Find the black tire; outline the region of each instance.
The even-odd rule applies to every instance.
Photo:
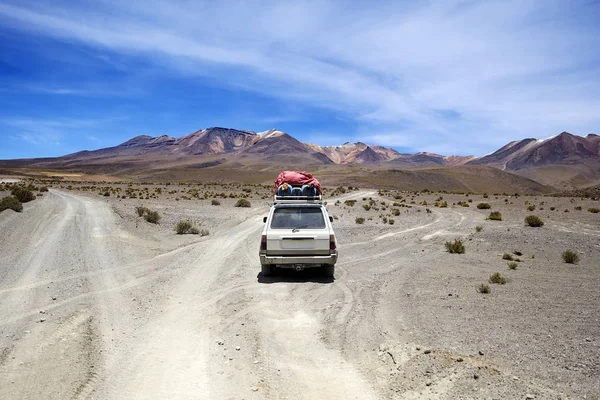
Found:
[[[324,275],[327,277],[334,277],[335,269],[335,265],[324,265]]]
[[[273,269],[272,265],[268,264],[261,264],[261,272],[263,276],[267,276],[272,275],[273,271]]]

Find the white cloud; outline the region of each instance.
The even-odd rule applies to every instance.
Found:
[[[34,30],[63,39],[77,41],[126,55],[142,56],[156,64],[181,74],[210,76],[224,85],[240,87],[283,99],[292,99],[348,115],[356,121],[356,132],[378,144],[408,147],[418,150],[439,148],[462,154],[485,153],[506,142],[526,136],[546,136],[565,130],[583,134],[596,130],[600,123],[600,86],[597,50],[600,46],[599,29],[594,25],[593,14],[600,10],[597,5],[578,2],[509,0],[477,2],[458,1],[355,4],[339,1],[303,2],[243,2],[91,2],[42,5],[0,4],[0,20],[16,29]],[[437,110],[450,110],[447,115]]]

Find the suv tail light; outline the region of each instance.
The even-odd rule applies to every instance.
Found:
[[[262,251],[266,251],[267,249],[267,237],[266,235],[262,235],[261,238],[260,250]]]
[[[332,233],[332,235],[330,235],[330,250],[335,250],[336,248],[336,244],[335,237]]]

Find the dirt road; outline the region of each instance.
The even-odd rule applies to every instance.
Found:
[[[531,390],[540,398],[559,396],[563,389],[548,381],[553,372],[527,375],[510,361],[516,350],[508,348],[505,355],[482,355],[505,339],[472,325],[470,335],[458,344],[435,336],[480,308],[482,295],[451,282],[460,271],[443,272],[423,283],[422,276],[444,268],[445,253],[438,240],[471,235],[482,216],[473,210],[449,209],[407,218],[392,228],[339,228],[340,257],[334,281],[312,271],[285,271],[269,279],[258,274],[257,248],[266,207],[253,208],[239,216],[239,223],[192,244],[160,243],[126,227],[107,202],[53,190],[42,200],[26,205],[25,214],[4,214],[0,220],[0,355],[0,399],[351,399],[472,398],[485,397],[524,398]],[[465,313],[442,319],[447,302],[456,300]],[[597,366],[589,365],[586,373],[588,390],[579,393],[593,394]],[[425,294],[437,298],[426,309],[413,301]],[[585,235],[596,241],[597,228],[592,224]],[[596,346],[597,335],[591,330],[584,332]],[[544,350],[545,344],[535,342],[531,351]],[[353,197],[375,196],[375,192],[358,192]],[[482,250],[491,240],[475,239]],[[469,262],[487,257],[474,254]],[[585,351],[597,354],[597,347]],[[436,287],[438,278],[446,282]]]

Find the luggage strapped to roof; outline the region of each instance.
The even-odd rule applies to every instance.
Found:
[[[322,204],[321,186],[317,179],[313,177],[311,173],[295,171],[284,171],[279,174],[274,186],[274,203],[309,203]]]

